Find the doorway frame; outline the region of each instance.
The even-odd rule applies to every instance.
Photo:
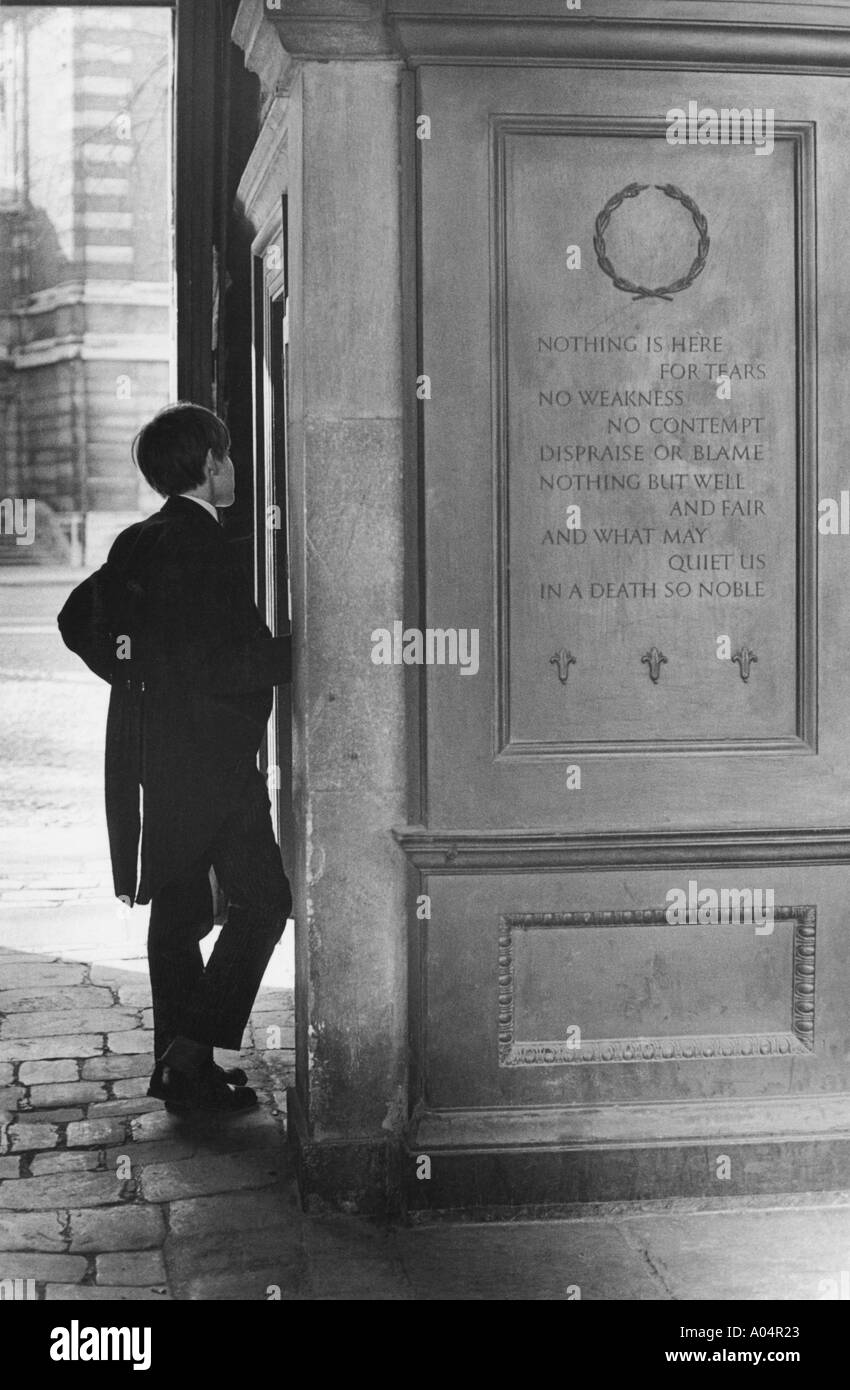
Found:
[[[288,430],[289,261],[288,250],[288,196],[285,188],[251,244],[252,282],[252,341],[254,421],[254,481],[255,590],[258,607],[271,631],[281,636],[292,630],[292,609],[289,579]],[[294,818],[292,804],[292,688],[283,686],[275,688],[272,716],[263,748],[263,770],[268,776],[276,767],[277,776],[270,779],[273,824],[279,843],[291,852],[294,841]],[[279,526],[269,525],[269,508],[278,507]]]

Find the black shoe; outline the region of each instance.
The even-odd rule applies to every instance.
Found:
[[[243,1087],[247,1085],[247,1075],[241,1068],[223,1069],[213,1062],[212,1065],[213,1069],[227,1084],[238,1087]],[[162,1092],[162,1070],[163,1064],[161,1060],[156,1063],[147,1094],[151,1097],[165,1100],[166,1096]]]
[[[193,1076],[166,1065],[159,1064],[151,1078],[148,1095],[163,1100],[168,1111],[174,1113],[185,1113],[189,1111],[237,1112],[255,1108],[258,1103],[256,1093],[246,1085],[231,1087],[224,1078],[226,1073],[213,1064]]]
[[[240,1068],[223,1069],[213,1062],[213,1068],[224,1080],[227,1084],[238,1087],[243,1087],[247,1085],[247,1074]]]

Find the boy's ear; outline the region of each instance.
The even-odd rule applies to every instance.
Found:
[[[208,449],[205,461],[204,471],[207,478],[216,473],[217,471],[217,464],[213,453],[211,449]]]

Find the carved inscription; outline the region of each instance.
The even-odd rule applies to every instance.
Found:
[[[736,149],[675,149],[649,136],[556,137],[512,132],[505,134],[501,256],[503,425],[501,520],[508,740],[530,743],[788,739],[797,732],[798,296],[794,142],[778,140],[771,161],[745,161]],[[634,286],[678,287],[676,293],[627,295],[613,285],[607,261]],[[641,194],[620,199],[605,226],[604,257],[593,241],[599,210],[634,186]],[[563,650],[574,658],[568,680],[558,679],[551,658]],[[565,257],[562,249],[582,244],[588,255]],[[702,249],[699,274],[690,273],[696,246]]]

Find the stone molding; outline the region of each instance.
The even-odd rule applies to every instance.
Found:
[[[791,1019],[787,1030],[746,1034],[686,1035],[584,1039],[575,1047],[567,1040],[519,1040],[515,1037],[513,931],[610,927],[637,929],[645,926],[669,925],[664,908],[585,912],[503,914],[499,929],[499,1066],[504,1067],[694,1061],[773,1057],[812,1052],[814,1048],[815,963],[816,910],[815,906],[778,906],[773,913],[777,921],[793,922],[792,968],[790,986]]]
[[[806,830],[786,828],[672,831],[664,832],[623,831],[571,833],[554,829],[489,831],[462,831],[431,829],[421,826],[404,826],[392,831],[396,840],[413,865],[423,873],[455,874],[533,871],[543,869],[567,871],[636,868],[709,867],[850,864],[850,828],[828,827]]]

